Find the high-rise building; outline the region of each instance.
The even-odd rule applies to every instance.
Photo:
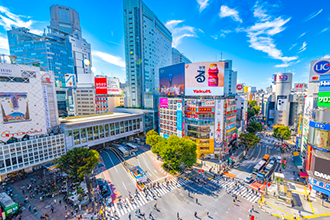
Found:
[[[127,89],[127,107],[144,107],[144,96],[146,92],[148,97],[150,97],[150,92],[157,94],[159,87],[159,68],[165,66],[172,64],[172,34],[157,17],[146,5],[142,0],[123,0],[125,45],[126,76],[128,85],[131,85]]]
[[[58,5],[52,5],[50,8],[50,13],[51,17],[50,24],[51,26],[68,34],[71,34],[78,33],[79,36],[81,36],[81,29],[79,15],[75,10],[69,7]]]
[[[172,48],[172,62],[173,66],[175,64],[182,63],[182,62],[186,64],[192,63],[188,58],[175,48]]]
[[[224,60],[225,64],[225,71],[224,80],[225,85],[224,89],[224,93],[227,95],[235,94],[236,93],[237,77],[237,71],[233,71],[232,68],[232,60]]]

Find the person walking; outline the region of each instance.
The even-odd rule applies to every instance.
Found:
[[[54,204],[56,204],[56,199],[54,199]]]
[[[197,217],[197,212],[195,211],[194,213],[194,217]]]
[[[54,212],[54,207],[52,205],[51,210],[53,214]]]
[[[61,205],[61,200],[59,200],[59,204]]]
[[[31,211],[31,205],[29,205],[28,208],[29,211]]]
[[[198,198],[196,198],[196,204],[198,204]]]
[[[177,212],[177,219],[179,220],[180,219],[179,214],[179,212]]]
[[[34,211],[35,216],[37,214],[37,210],[35,206],[33,209]]]
[[[65,205],[65,212],[67,209],[67,205]]]

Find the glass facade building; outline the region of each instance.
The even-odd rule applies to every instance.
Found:
[[[159,20],[153,12],[140,0],[123,0],[124,16],[125,48],[126,74],[127,82],[130,86],[127,92],[127,107],[144,107],[144,94],[152,92],[158,95],[159,83],[159,68],[165,66],[172,64],[172,34]]]

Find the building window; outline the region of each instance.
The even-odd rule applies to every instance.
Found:
[[[93,126],[94,138],[94,140],[98,140],[99,138],[99,127],[97,126]]]
[[[87,141],[86,132],[86,128],[82,128],[81,130],[80,128],[81,138],[81,143],[86,143]]]
[[[80,144],[80,142],[79,129],[74,129],[76,130],[73,130],[74,141],[74,145],[76,145]]]
[[[93,131],[92,127],[88,127],[87,130],[88,140],[89,142],[93,141]]]

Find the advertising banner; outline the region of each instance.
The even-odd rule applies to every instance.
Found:
[[[276,82],[278,83],[281,82],[292,82],[292,74],[290,73],[279,73],[281,74],[277,74],[276,78]]]
[[[66,87],[75,87],[76,85],[76,81],[75,74],[65,74],[65,81]]]
[[[196,63],[186,64],[185,69],[185,95],[194,95],[213,96],[215,95],[220,96],[224,94],[224,62],[200,62]]]
[[[317,106],[322,107],[330,107],[330,92],[319,92],[318,95]]]
[[[41,74],[41,83],[44,84],[50,84],[54,83],[54,78],[53,74],[46,72],[40,72]]]
[[[28,102],[27,93],[0,93],[0,97],[2,101],[1,104],[1,108],[3,120],[3,124],[16,123],[18,123],[31,120],[29,111],[29,107]]]
[[[95,94],[99,94],[99,95],[103,94],[107,94],[108,93],[107,88],[107,78],[105,77],[101,77],[99,78],[95,78]]]
[[[317,191],[319,191],[318,188],[320,188],[327,191],[330,191],[330,184],[329,184],[325,182],[320,181],[311,177],[309,177],[309,181],[311,184],[312,185],[318,187],[316,190],[315,187],[312,188],[314,189]]]
[[[214,148],[222,148],[223,146],[223,121],[224,113],[223,115],[224,107],[224,100],[216,100],[215,103],[215,133],[214,144]]]
[[[226,129],[227,131],[232,129],[236,127],[236,122],[235,122],[231,124],[226,126]]]
[[[184,63],[178,63],[180,64],[173,65],[166,67],[164,67],[159,69],[159,85],[160,95],[176,96],[180,96],[184,95],[185,87],[185,67]]]
[[[320,78],[319,91],[322,92],[330,91],[330,75],[321,75]]]
[[[305,85],[304,83],[295,83],[294,86],[294,91],[298,92],[303,91],[304,91]]]
[[[183,100],[179,99],[177,101],[177,135],[178,137],[182,137],[183,129],[183,125],[182,121],[183,123],[182,116],[182,101]]]
[[[108,90],[108,94],[113,95],[120,95],[120,80],[116,78],[108,78],[107,83],[108,81],[107,88],[108,86],[107,92]]]
[[[273,110],[269,110],[269,119],[274,119],[275,115],[274,117],[275,114],[275,111]]]
[[[310,128],[309,132],[309,143],[314,147],[321,148],[318,150],[328,151],[330,150],[329,141],[329,131],[327,130],[320,129],[314,128]]]
[[[320,76],[322,75],[329,74],[330,68],[330,61],[325,59],[321,59],[323,60],[312,60],[310,66],[309,82],[319,82],[320,80]]]
[[[324,158],[314,157],[314,171],[313,169],[314,176],[325,180],[330,180],[330,168],[329,170],[330,164],[330,160],[322,159]],[[328,190],[330,190],[329,188]]]
[[[23,77],[23,73],[21,72],[21,68],[17,65],[8,64],[2,63],[1,65],[0,72],[0,76],[3,77]]]
[[[285,95],[278,95],[277,98],[277,110],[282,111],[286,111],[287,107],[287,96]]]
[[[168,99],[166,98],[161,98],[159,99],[160,103],[160,107],[164,108],[168,108]]]
[[[212,106],[212,108],[215,104],[215,101],[213,100],[209,100],[205,99],[207,100],[200,100],[201,106]]]
[[[51,128],[50,112],[49,107],[48,98],[47,91],[47,87],[46,85],[42,85],[42,89],[43,95],[44,105],[46,122],[46,126],[47,128]]]
[[[272,83],[276,82],[276,74],[273,74],[272,77]]]

